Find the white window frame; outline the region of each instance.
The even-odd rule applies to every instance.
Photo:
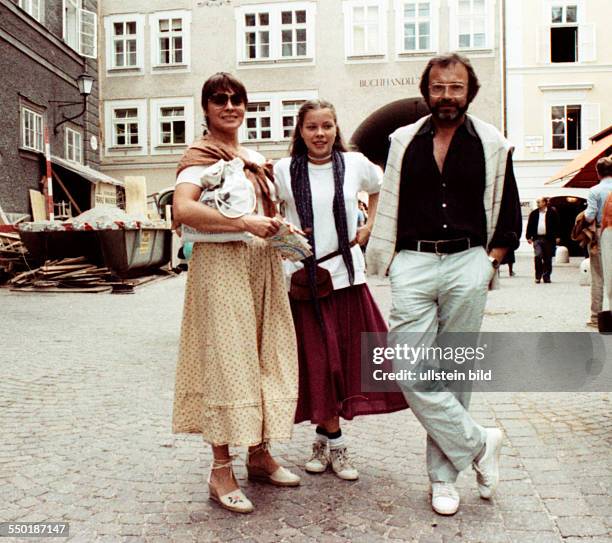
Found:
[[[161,69],[166,70],[174,68],[182,71],[189,69],[191,61],[191,35],[191,12],[184,10],[174,10],[172,11],[155,12],[149,16],[151,52],[151,65],[154,70]],[[159,21],[166,19],[182,19],[180,35],[182,38],[182,62],[164,63],[160,62],[160,42]],[[170,37],[174,37],[174,33],[170,32]]]
[[[97,14],[91,11],[82,9],[82,0],[62,0],[63,39],[68,45],[82,56],[90,58],[97,58]],[[74,10],[74,28],[70,28],[71,23],[67,15],[69,9]]]
[[[274,121],[272,110],[272,101],[268,95],[267,99],[259,100],[251,99],[247,107],[244,120],[245,132],[245,141],[250,142],[272,142],[278,140],[274,138],[272,128]],[[249,107],[259,106],[260,105],[266,108],[265,110],[249,111]],[[249,139],[249,132],[253,130],[257,133],[258,137]],[[254,118],[256,122],[256,126],[254,128],[248,126],[249,120],[253,120]],[[269,126],[263,126],[263,119],[269,119]],[[271,137],[263,137],[263,132],[269,132]]]
[[[549,146],[551,151],[556,153],[559,152],[569,152],[582,151],[583,149],[582,143],[583,137],[583,123],[582,119],[583,111],[583,106],[579,103],[568,103],[564,102],[563,104],[556,104],[552,105],[548,108],[549,118],[549,131],[550,135]],[[580,107],[580,138],[579,147],[576,149],[567,149],[567,142],[568,133],[567,127],[567,107]],[[552,118],[552,110],[556,107],[564,107],[564,148],[555,148],[553,145],[554,132]]]
[[[187,146],[193,142],[195,135],[195,128],[194,101],[193,97],[178,97],[174,98],[151,99],[150,103],[151,125],[151,155],[158,155],[178,153],[182,153]],[[161,109],[168,107],[180,107],[184,108],[185,133],[185,143],[162,143],[161,123],[162,121]]]
[[[494,0],[485,0],[484,5],[485,12],[484,17],[485,43],[481,46],[475,46],[473,42],[474,33],[474,20],[470,20],[470,34],[472,42],[469,47],[459,47],[459,34],[460,30],[459,21],[459,0],[449,0],[450,15],[449,18],[449,46],[451,51],[466,52],[475,51],[473,52],[490,51],[494,48],[496,29],[495,4]],[[474,0],[470,0],[472,8]]]
[[[600,130],[601,126],[601,119],[600,104],[591,102],[587,98],[584,93],[565,92],[556,97],[551,97],[545,102],[544,113],[545,117],[544,120],[546,128],[545,132],[546,136],[545,150],[550,156],[559,158],[572,157],[588,148],[590,144],[589,138]],[[580,144],[580,149],[575,150],[561,149],[553,149],[552,142],[553,131],[552,128],[552,108],[556,106],[581,106],[581,122],[580,129],[581,133]]]
[[[25,105],[21,105],[20,110],[20,128],[21,134],[20,143],[21,148],[37,152],[44,152],[44,129],[45,123],[44,114],[32,108]],[[29,145],[29,139],[30,141],[33,135],[34,141]],[[33,126],[26,126],[31,123]]]
[[[18,5],[25,11],[35,19],[40,22],[44,22],[44,0],[19,0]]]
[[[243,5],[235,9],[236,23],[236,46],[238,66],[242,67],[280,64],[307,65],[313,64],[315,59],[315,45],[316,41],[315,32],[316,3],[312,1],[300,2]],[[283,11],[306,11],[306,22],[303,26],[306,30],[306,54],[298,56],[282,56],[282,31],[291,28],[295,28],[296,24],[289,26],[282,24],[281,15]],[[250,14],[258,15],[262,13],[269,13],[269,24],[266,28],[269,32],[269,57],[248,58],[245,37],[247,32],[259,27],[247,27],[245,23],[245,15]]]
[[[416,35],[416,43],[417,47],[413,50],[405,50],[404,27],[406,21],[404,17],[404,8],[407,3],[415,3],[417,11],[414,21],[417,27],[420,22],[425,22],[418,15],[418,0],[394,0],[394,6],[396,26],[395,25],[396,45],[396,56],[399,60],[403,57],[411,57],[421,55],[427,55],[438,52],[439,45],[439,27],[440,9],[439,0],[428,0],[430,12],[428,19],[430,27],[430,47],[426,49],[420,49],[418,46],[418,31]]]
[[[107,156],[142,155],[146,155],[148,150],[147,99],[141,99],[139,100],[119,100],[107,101],[104,103],[105,117],[105,152]],[[136,122],[138,123],[138,145],[115,145],[114,120],[114,111],[117,109],[130,109],[135,107],[137,110]]]
[[[268,139],[248,139],[247,128],[247,118],[254,115],[245,114],[245,119],[240,129],[239,137],[242,142],[246,144],[251,143],[277,143],[281,142],[285,143],[292,138],[283,136],[283,102],[294,101],[305,101],[319,97],[317,91],[313,90],[303,90],[305,91],[282,92],[269,93],[271,92],[249,93],[249,103],[270,103],[269,114],[271,121],[270,125],[271,137]],[[255,115],[257,118],[261,115]]]
[[[387,0],[344,0],[343,4],[343,8],[345,39],[345,60],[376,59],[385,60],[387,53],[387,23],[388,9]],[[357,51],[354,46],[355,8],[363,8],[365,12],[369,6],[378,8],[378,18],[377,22],[378,30],[378,42],[372,50]],[[366,45],[367,43],[367,30],[366,28]]]
[[[81,132],[66,126],[64,137],[64,155],[67,160],[83,164],[83,137]]]
[[[587,23],[587,16],[586,12],[587,4],[584,0],[547,0],[543,2],[543,8],[541,16],[544,23],[539,29],[537,56],[537,62],[540,64],[551,64],[563,66],[569,66],[596,61],[596,25],[592,23]],[[573,62],[558,62],[552,63],[551,58],[551,29],[554,27],[577,27],[577,59]],[[568,5],[575,5],[577,8],[577,21],[569,23],[564,22],[560,23],[552,23],[552,7],[563,7],[564,18],[566,13],[566,9]]]
[[[135,71],[141,73],[144,71],[144,35],[145,19],[144,15],[136,14],[123,14],[104,17],[105,39],[105,43],[106,71],[108,75],[132,75]],[[114,43],[114,27],[115,23],[121,23],[125,24],[131,22],[136,23],[136,64],[127,66],[118,66],[115,64]]]

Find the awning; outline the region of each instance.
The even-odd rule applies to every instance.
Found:
[[[564,186],[589,188],[599,182],[595,167],[597,160],[608,152],[612,146],[612,134],[609,134],[578,155],[545,183],[546,185],[553,184],[561,184]]]
[[[51,162],[54,164],[79,175],[88,181],[95,184],[101,182],[122,187],[124,186],[124,182],[116,179],[87,166],[58,157],[51,155]]]

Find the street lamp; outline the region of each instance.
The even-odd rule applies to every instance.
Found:
[[[80,117],[85,113],[87,105],[87,98],[91,93],[94,81],[94,78],[85,72],[78,76],[77,81],[77,85],[82,98],[82,102],[78,101],[62,101],[50,100],[49,102],[59,104],[58,108],[68,107],[82,103],[83,107],[79,113],[71,117],[67,117],[63,113],[63,119],[55,125],[53,131],[55,136],[57,135],[59,127],[66,122],[74,120]]]
[[[86,73],[83,73],[77,77],[77,83],[79,90],[80,94],[86,98],[91,93],[93,85],[94,79],[93,77]]]

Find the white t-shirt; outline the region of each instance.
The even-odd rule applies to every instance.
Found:
[[[542,236],[546,235],[546,210],[539,212],[537,230],[537,235]]]
[[[201,166],[190,166],[184,169],[178,174],[175,185],[178,185],[182,183],[188,183],[193,184],[201,188],[204,188],[201,182],[201,178],[205,171],[210,166]],[[265,157],[259,153],[251,149],[247,148],[248,155],[248,159],[257,164],[262,165],[265,163]]]
[[[315,243],[318,259],[339,249],[333,213],[334,183],[332,162],[322,165],[309,164],[308,168],[311,187],[313,211]],[[382,182],[382,169],[370,162],[362,153],[348,152],[343,154],[345,162],[344,194],[349,241],[354,239],[357,231],[358,205],[357,193],[363,191],[372,194],[379,193]],[[283,158],[276,163],[274,169],[279,199],[285,202],[285,212],[287,220],[296,226],[301,227],[291,187],[290,166],[291,158]],[[348,272],[341,255],[319,264],[330,272],[335,290],[350,286]],[[361,248],[357,244],[351,249],[355,274],[354,284],[365,284],[365,264]],[[304,265],[298,263],[284,261],[285,272],[288,278]]]

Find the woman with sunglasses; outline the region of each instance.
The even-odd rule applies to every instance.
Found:
[[[358,472],[351,462],[340,426],[340,417],[349,420],[358,415],[385,413],[405,409],[407,405],[401,392],[361,392],[361,332],[387,332],[386,324],[366,284],[364,257],[359,246],[367,243],[374,219],[383,172],[360,153],[347,152],[342,140],[333,104],[322,100],[312,100],[303,104],[299,111],[290,151],[291,157],[282,159],[275,166],[275,176],[280,200],[284,201],[287,219],[306,232],[315,256],[304,260],[312,296],[310,300],[291,299],[291,307],[298,339],[299,373],[299,390],[296,423],[308,420],[317,425],[312,455],[305,465],[306,472],[322,473],[330,466],[338,477],[345,480],[358,479]],[[319,264],[331,274],[333,289],[328,296],[319,298],[314,260],[332,256]],[[364,226],[357,228],[359,191],[369,192],[369,215]],[[297,271],[298,265],[287,262],[284,268],[289,276]]]
[[[173,208],[175,221],[211,235],[222,234],[224,242],[199,242],[194,244],[187,281],[176,380],[172,431],[176,433],[200,433],[205,441],[212,445],[213,461],[209,477],[209,496],[223,507],[236,512],[247,513],[253,510],[253,505],[240,489],[233,473],[229,446],[248,446],[247,469],[249,479],[279,486],[298,486],[300,478],[278,464],[270,454],[268,444],[270,440],[287,440],[291,437],[297,394],[297,357],[294,332],[279,253],[264,241],[279,229],[270,167],[260,154],[239,145],[238,130],[244,120],[248,94],[242,83],[228,73],[217,73],[204,82],[201,98],[208,132],[187,149],[178,166]],[[246,175],[245,185],[253,195],[253,206],[237,214],[205,205],[199,201],[205,188],[209,188],[211,165],[228,164],[235,167],[237,157]]]

